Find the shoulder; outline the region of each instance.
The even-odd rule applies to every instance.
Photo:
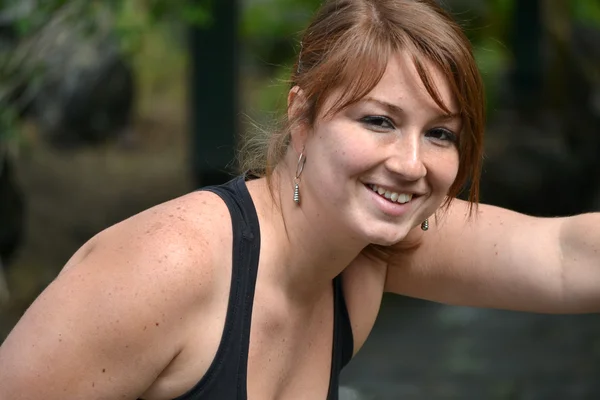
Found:
[[[128,270],[141,273],[153,272],[157,276],[166,277],[177,270],[178,274],[183,272],[189,279],[196,271],[201,272],[215,264],[215,258],[222,253],[218,247],[224,243],[224,236],[230,236],[230,227],[228,210],[220,198],[211,192],[197,191],[153,207],[112,226],[99,233],[78,250],[65,266],[60,275],[68,273],[74,269],[81,269],[82,264],[101,264],[104,271],[119,270]]]
[[[226,205],[215,195],[208,192],[195,192],[147,210],[107,229],[94,237],[73,256],[59,275],[29,308],[0,349],[0,375],[5,371],[7,381],[0,384],[12,393],[6,385],[10,382],[16,393],[27,390],[39,390],[27,386],[26,382],[35,377],[47,394],[65,391],[74,397],[89,398],[91,391],[111,397],[116,392],[138,396],[181,351],[187,340],[190,322],[196,323],[228,284],[228,272],[224,265],[230,249],[231,226]],[[72,382],[94,382],[93,388],[74,386]],[[40,393],[33,391],[30,397],[35,398]]]
[[[88,276],[89,284],[126,284],[128,293],[119,298],[123,301],[134,292],[145,298],[151,299],[162,298],[161,303],[156,305],[165,312],[181,314],[201,306],[223,285],[228,284],[228,272],[224,267],[230,259],[231,237],[231,223],[227,207],[217,195],[206,191],[197,191],[153,207],[109,228],[92,238],[67,264],[57,281],[64,275]]]

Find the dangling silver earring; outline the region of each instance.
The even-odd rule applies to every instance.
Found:
[[[426,219],[422,222],[421,227],[421,228],[423,231],[427,231],[429,228],[429,224],[428,219]]]
[[[305,163],[306,162],[306,158],[304,154],[304,147],[299,157],[298,161],[297,168],[294,180],[294,187],[293,200],[298,206],[300,203],[300,191],[299,187],[300,179],[300,175],[302,174]]]
[[[299,185],[299,181],[295,179],[294,184],[294,190],[293,199],[295,203],[299,205],[300,203]]]

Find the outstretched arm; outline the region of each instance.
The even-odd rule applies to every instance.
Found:
[[[550,313],[579,313],[600,311],[600,213],[561,218],[535,218],[493,206],[481,205],[476,215],[468,219],[468,203],[456,200],[439,221],[431,220],[428,232],[413,231],[406,240],[415,246],[399,245],[389,261],[386,287],[387,291],[450,304]]]

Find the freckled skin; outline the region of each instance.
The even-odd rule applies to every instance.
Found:
[[[567,218],[537,219],[482,204],[474,218],[468,219],[468,204],[457,200],[445,211],[438,210],[457,173],[457,148],[445,141],[436,142],[430,134],[438,108],[419,86],[414,69],[400,55],[392,61],[381,82],[370,95],[404,110],[390,129],[365,121],[364,117],[383,114],[390,108],[361,103],[327,119],[320,119],[311,131],[294,131],[289,151],[277,171],[276,198],[289,199],[299,150],[305,146],[308,160],[302,178],[302,204],[298,206],[289,200],[275,204],[264,178],[246,182],[260,221],[261,251],[251,328],[247,386],[250,399],[287,399],[325,398],[331,369],[332,337],[322,332],[333,332],[332,279],[341,274],[356,352],[363,346],[375,321],[384,291],[451,304],[542,312],[598,312],[600,287],[597,252],[600,239],[598,214]],[[232,242],[231,221],[225,204],[211,192],[194,192],[139,214],[99,234],[77,252],[52,284],[38,297],[0,348],[0,399],[8,399],[173,399],[196,385],[210,367],[222,337],[230,291]],[[383,212],[365,184],[379,182],[420,194],[408,212],[393,218]],[[445,104],[453,104],[444,81],[435,81]],[[435,214],[426,233],[417,228],[424,219]]]
[[[443,201],[458,172],[458,151],[456,145],[448,141],[437,140],[427,133],[434,127],[440,127],[455,132],[461,132],[461,121],[457,119],[439,124],[434,122],[443,112],[429,96],[409,58],[401,54],[391,61],[381,81],[365,98],[378,101],[363,101],[353,105],[330,118],[323,118],[308,132],[302,134],[305,139],[300,146],[304,147],[308,159],[302,177],[302,194],[309,209],[305,208],[305,212],[309,217],[311,213],[327,216],[325,222],[312,221],[317,225],[334,227],[338,235],[342,232],[351,232],[352,236],[365,242],[387,245],[395,243],[403,239],[411,229],[433,214]],[[397,218],[385,217],[367,200],[366,183],[379,184],[422,194],[407,214]],[[454,113],[457,109],[449,87],[436,69],[432,68],[441,97]],[[388,129],[382,129],[364,122],[364,117],[385,116],[394,122]],[[393,114],[378,102],[397,105],[403,110],[402,114]],[[334,102],[338,94],[334,94],[326,104],[325,110]]]

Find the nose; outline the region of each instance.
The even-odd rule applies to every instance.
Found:
[[[413,133],[407,133],[398,136],[398,138],[393,144],[390,149],[390,155],[387,159],[385,165],[389,171],[402,177],[402,179],[409,181],[416,181],[426,176],[427,170],[423,161],[422,148],[422,142],[420,133],[417,132]]]

